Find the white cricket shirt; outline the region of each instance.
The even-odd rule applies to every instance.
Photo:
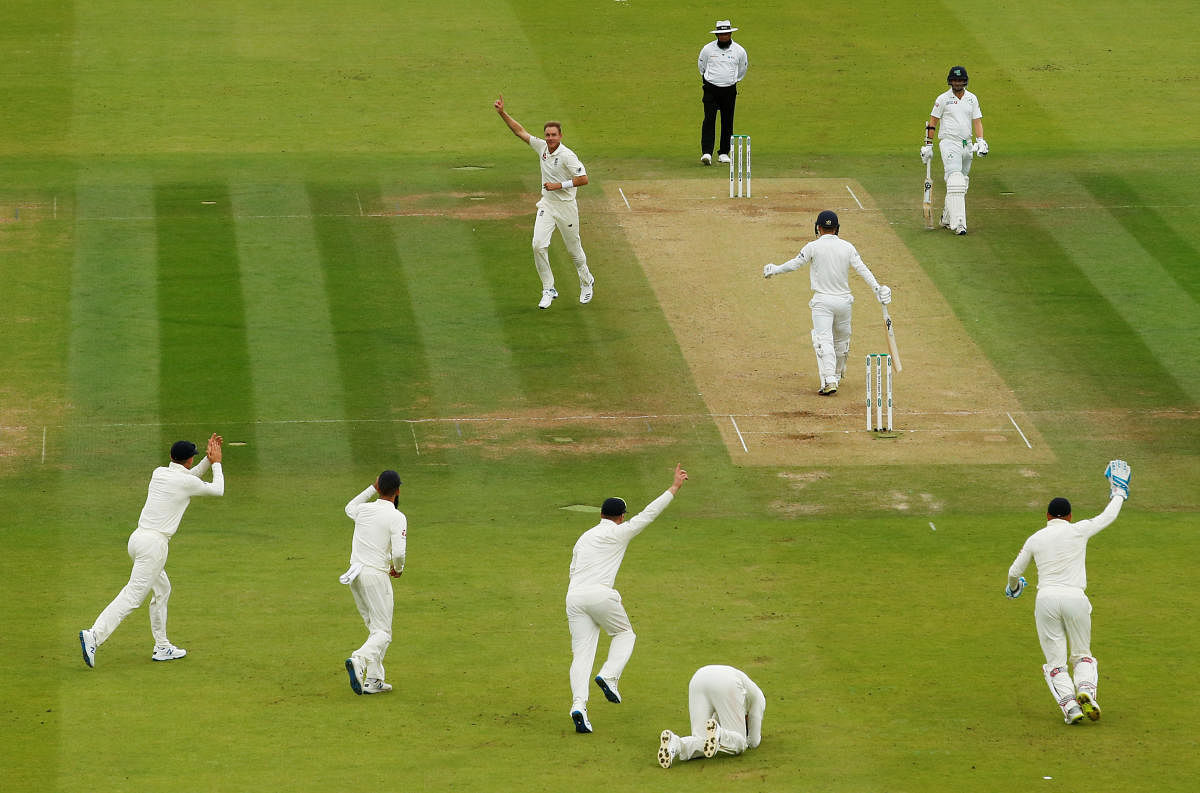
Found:
[[[813,292],[845,297],[852,296],[849,284],[848,273],[851,266],[874,291],[880,284],[863,261],[853,245],[833,234],[823,234],[804,246],[797,256],[779,266],[780,273],[794,271],[808,263],[810,270],[810,282]]]
[[[584,166],[573,151],[560,143],[553,153],[548,152],[548,143],[543,139],[530,135],[529,145],[539,155],[541,171],[541,185],[549,182],[570,183],[574,177],[586,175]],[[577,187],[565,187],[560,190],[548,190],[543,186],[541,195],[561,201],[575,201]]]
[[[668,489],[634,517],[619,524],[606,518],[580,536],[573,549],[568,593],[574,590],[592,586],[612,588],[629,542],[656,518],[673,499],[673,495]]]
[[[930,115],[941,120],[938,126],[938,139],[942,140],[969,141],[973,136],[973,119],[983,118],[977,97],[969,91],[965,90],[961,99],[955,96],[953,90],[948,90],[936,98]]]
[[[137,528],[157,532],[169,538],[176,532],[192,496],[222,496],[224,491],[223,473],[221,463],[210,463],[207,456],[190,469],[179,463],[172,461],[166,466],[155,468],[148,487],[147,498],[139,517]],[[200,478],[211,468],[213,475],[213,482],[205,482]]]
[[[1087,540],[1110,525],[1117,517],[1124,501],[1122,496],[1113,496],[1104,511],[1094,518],[1072,523],[1063,519],[1050,519],[1046,526],[1028,538],[1009,570],[1010,585],[1018,580],[1032,559],[1036,563],[1038,578],[1037,585],[1039,592],[1049,588],[1063,588],[1082,591],[1087,587],[1085,558]]]
[[[382,499],[370,501],[378,493],[372,484],[346,505],[345,512],[355,523],[350,563],[385,572],[392,566],[400,573],[404,569],[406,554],[406,516],[390,501]]]
[[[748,69],[748,55],[745,49],[736,42],[731,42],[728,48],[722,49],[718,46],[718,42],[714,40],[705,45],[700,52],[698,60],[699,71],[706,82],[721,87],[726,87],[734,85],[743,79]]]

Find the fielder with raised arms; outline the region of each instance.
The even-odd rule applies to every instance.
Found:
[[[925,128],[925,139],[920,151],[922,162],[927,163],[932,159],[932,139],[934,130],[938,132],[938,147],[943,162],[946,193],[941,225],[962,236],[967,233],[965,197],[969,187],[969,177],[973,155],[987,156],[989,147],[983,136],[982,115],[977,97],[966,89],[969,75],[963,66],[953,66],[949,72],[947,82],[950,88],[936,98]]]
[[[494,102],[494,108],[514,134],[525,142],[539,155],[542,187],[541,198],[538,202],[532,243],[535,266],[542,283],[542,294],[538,309],[548,309],[558,295],[549,259],[548,250],[553,233],[557,228],[577,269],[580,287],[579,303],[586,304],[593,299],[594,279],[588,267],[579,232],[579,216],[575,189],[590,183],[583,164],[572,150],[562,144],[562,126],[557,120],[544,123],[543,138],[533,137],[505,111],[503,96]]]
[[[1046,526],[1028,538],[1009,569],[1005,595],[1012,599],[1019,597],[1027,583],[1022,575],[1031,560],[1035,562],[1038,574],[1035,622],[1045,661],[1043,675],[1068,725],[1079,723],[1085,715],[1093,721],[1100,719],[1100,707],[1097,700],[1098,664],[1091,652],[1091,604],[1085,593],[1087,584],[1085,561],[1087,540],[1115,521],[1129,493],[1131,468],[1124,460],[1110,461],[1104,473],[1110,484],[1110,503],[1097,517],[1072,523],[1071,503],[1063,497],[1054,498],[1048,505]]]
[[[763,274],[766,279],[778,274],[794,271],[807,264],[810,268],[810,283],[814,294],[809,303],[813,323],[812,337],[821,383],[818,393],[824,396],[834,395],[845,370],[851,336],[851,309],[853,301],[848,275],[851,266],[867,282],[883,305],[891,302],[891,289],[878,282],[853,245],[838,236],[840,227],[836,213],[826,210],[819,213],[815,226],[817,239],[805,245],[796,257],[780,265],[770,263],[764,266]]]

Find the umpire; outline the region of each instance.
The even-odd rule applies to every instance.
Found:
[[[711,166],[715,137],[715,124],[718,110],[721,116],[721,134],[718,160],[722,163],[730,163],[730,139],[734,129],[734,115],[738,84],[744,77],[748,68],[748,56],[746,50],[732,40],[732,33],[739,29],[731,26],[730,20],[720,20],[711,32],[717,39],[708,43],[700,51],[698,65],[703,81],[703,95],[704,117],[702,127],[702,164]]]

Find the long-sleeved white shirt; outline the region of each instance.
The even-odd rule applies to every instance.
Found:
[[[392,566],[398,572],[403,572],[406,556],[406,516],[390,501],[382,499],[371,501],[377,492],[372,484],[351,500],[345,507],[345,512],[355,523],[350,563],[385,572]]]
[[[719,47],[718,42],[715,40],[708,43],[702,48],[698,57],[698,67],[704,81],[720,87],[726,87],[734,85],[743,79],[748,69],[748,55],[745,49],[736,42],[731,41],[730,46],[724,49]]]
[[[137,528],[158,532],[169,539],[177,530],[192,496],[221,496],[224,492],[224,481],[221,463],[210,463],[207,456],[190,469],[175,461],[154,470],[148,488],[147,498],[139,517]],[[211,469],[213,476],[211,484],[200,478]]]
[[[574,546],[570,568],[570,580],[568,592],[590,586],[600,586],[612,588],[629,542],[656,518],[673,500],[674,495],[668,489],[634,517],[619,524],[607,518],[602,519],[598,525],[583,533]]]
[[[879,282],[862,260],[855,247],[850,243],[833,234],[826,233],[805,245],[795,257],[779,266],[778,272],[792,272],[807,264],[810,268],[810,282],[813,292],[839,296],[851,296],[848,273],[851,266],[873,290],[879,288]]]
[[[1010,587],[1015,588],[1031,559],[1036,563],[1039,593],[1050,589],[1068,589],[1082,591],[1086,589],[1086,545],[1089,539],[1115,521],[1125,500],[1121,495],[1114,495],[1104,510],[1095,518],[1073,522],[1056,518],[1049,520],[1046,526],[1028,538],[1010,568],[1008,576]]]

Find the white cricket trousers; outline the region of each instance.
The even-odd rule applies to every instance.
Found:
[[[548,250],[555,228],[559,231],[569,254],[576,266],[581,288],[592,284],[592,279],[580,238],[578,207],[577,202],[543,198],[537,205],[532,244],[535,266],[542,283],[543,290],[552,290],[555,285],[554,276],[550,266]]]
[[[938,143],[939,153],[943,162],[944,172],[944,179],[953,173],[960,172],[968,178],[973,159],[973,154],[970,143],[954,139],[940,139]]]
[[[1035,605],[1035,621],[1039,639],[1046,661],[1043,671],[1052,694],[1062,707],[1070,707],[1076,693],[1083,690],[1095,697],[1098,684],[1098,666],[1090,650],[1092,606],[1083,589],[1056,589],[1047,591],[1039,590]]]
[[[366,668],[366,679],[386,680],[383,660],[392,638],[392,626],[394,603],[392,587],[388,573],[365,567],[349,586],[358,610],[368,631],[368,637],[362,646],[352,653],[352,657],[364,664]]]
[[[852,296],[840,296],[817,292],[809,302],[813,323],[812,339],[822,385],[832,380],[839,381],[844,375],[851,336]]]
[[[740,754],[746,750],[748,739],[746,729],[747,714],[746,709],[747,695],[740,678],[728,667],[714,665],[700,668],[693,676],[689,684],[689,713],[691,725],[691,736],[679,736],[682,744],[680,759],[688,760],[703,756],[707,720],[714,717],[718,723],[718,747],[720,752],[733,755]]]
[[[150,624],[156,647],[169,645],[166,629],[171,584],[164,570],[168,554],[169,539],[161,533],[145,529],[135,529],[130,536],[127,545],[128,554],[134,562],[128,583],[97,618],[92,628],[97,646],[103,643],[130,613],[139,607],[150,593],[149,614]]]
[[[614,589],[602,586],[594,586],[569,591],[566,597],[566,610],[571,639],[573,659],[569,674],[573,706],[586,706],[592,678],[591,672],[597,649],[601,628],[612,638],[607,658],[598,675],[617,682],[631,657],[636,638],[618,592]]]

